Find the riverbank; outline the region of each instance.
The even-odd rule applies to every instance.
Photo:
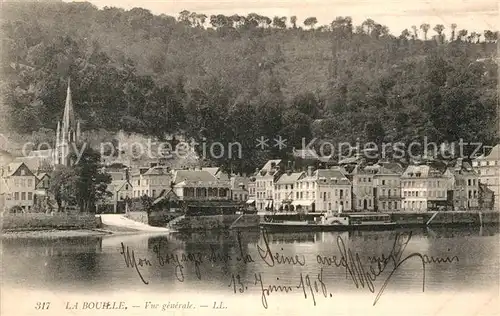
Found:
[[[25,229],[3,230],[1,233],[1,239],[18,238],[62,238],[85,237],[100,237],[112,235],[114,236],[119,235],[125,235],[141,233],[141,230],[103,225],[101,228],[89,229]]]
[[[168,233],[169,229],[159,227],[155,227],[126,218],[118,214],[101,215],[87,214],[70,214],[62,213],[52,214],[30,213],[24,213],[22,214],[3,214],[1,218],[2,238],[50,238],[73,237],[96,237],[110,235],[120,235],[153,232],[157,232]]]

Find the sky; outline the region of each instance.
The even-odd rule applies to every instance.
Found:
[[[193,11],[198,13],[231,15],[236,14],[244,15],[253,12],[270,17],[279,16],[297,16],[299,22],[303,22],[306,17],[315,16],[318,20],[318,25],[328,24],[337,16],[351,16],[355,25],[359,25],[363,21],[369,18],[389,27],[392,34],[399,35],[404,28],[411,29],[412,25],[420,26],[423,22],[431,24],[431,29],[436,24],[443,24],[446,28],[445,32],[449,33],[451,24],[456,23],[459,29],[482,32],[487,29],[498,30],[500,26],[499,8],[500,2],[496,0],[341,0],[202,0],[147,0],[143,1],[125,0],[88,0],[99,8],[107,6],[120,7],[128,10],[138,6],[149,10],[155,14],[165,14],[177,17],[178,13],[183,10]]]

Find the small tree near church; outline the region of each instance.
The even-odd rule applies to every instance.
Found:
[[[111,176],[102,171],[101,157],[99,152],[87,146],[76,151],[82,155],[78,158],[75,152],[71,154],[70,161],[77,161],[71,166],[57,166],[54,171],[50,190],[54,195],[60,211],[63,200],[68,204],[77,204],[81,212],[94,212],[96,203],[112,194],[107,190],[107,186],[111,183]]]

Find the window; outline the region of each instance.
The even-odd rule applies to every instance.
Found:
[[[27,185],[28,187],[32,187],[33,183],[33,179],[27,179]]]
[[[21,192],[21,200],[26,200],[26,192]]]
[[[15,192],[14,195],[14,200],[19,200],[19,192]]]
[[[28,192],[28,200],[33,200],[33,193],[32,192]]]
[[[23,168],[20,172],[21,177],[22,176],[25,176],[26,174],[25,170]]]
[[[385,185],[385,180],[382,180],[382,185]]]

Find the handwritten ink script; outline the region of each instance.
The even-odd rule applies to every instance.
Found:
[[[306,258],[305,254],[295,253],[291,255],[283,253],[283,248],[269,242],[269,235],[266,230],[262,230],[259,242],[256,246],[256,253],[255,258],[243,247],[241,233],[237,233],[237,255],[233,256],[219,251],[216,247],[210,246],[207,252],[187,252],[183,250],[169,250],[166,241],[161,240],[152,246],[153,257],[138,257],[133,249],[121,242],[120,253],[123,257],[126,267],[134,270],[143,284],[148,285],[151,281],[144,275],[148,267],[156,268],[173,267],[175,277],[178,282],[184,282],[189,265],[198,280],[202,280],[203,267],[215,265],[219,263],[226,265],[232,262],[245,265],[254,265],[262,269],[249,276],[236,273],[228,275],[228,288],[235,294],[243,294],[248,292],[259,293],[263,308],[268,308],[268,299],[273,293],[288,294],[301,294],[306,300],[310,299],[315,307],[318,297],[331,298],[334,294],[327,288],[332,286],[325,276],[326,269],[331,273],[344,273],[347,280],[357,289],[365,289],[375,295],[373,306],[377,304],[384,292],[398,272],[410,263],[414,270],[417,265],[421,284],[421,290],[425,292],[426,274],[426,264],[451,264],[460,262],[458,257],[434,257],[416,252],[407,253],[406,249],[412,238],[412,232],[397,233],[389,253],[378,256],[371,256],[367,258],[349,248],[341,235],[336,238],[336,242],[332,244],[332,255],[317,254],[312,258]],[[285,278],[276,277],[275,273],[265,273],[273,269],[279,270],[281,266],[294,266],[305,271],[295,275],[289,275]],[[317,272],[313,273],[306,272],[306,266],[317,266]]]

